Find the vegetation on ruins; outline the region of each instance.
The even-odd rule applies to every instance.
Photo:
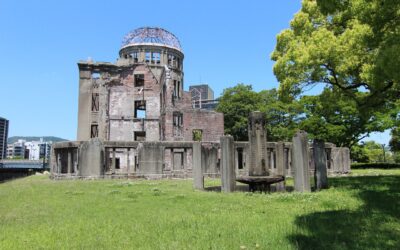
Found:
[[[157,181],[135,180],[98,180],[52,181],[46,176],[33,176],[0,184],[0,249],[259,249],[400,249],[400,223],[399,218],[400,196],[400,169],[392,170],[354,170],[351,177],[329,178],[330,188],[324,191],[303,194],[294,192],[264,194],[237,192],[224,195],[211,191],[205,192],[193,191],[191,180],[163,180]],[[206,180],[207,187],[219,185],[215,180]],[[288,187],[294,185],[289,179]]]

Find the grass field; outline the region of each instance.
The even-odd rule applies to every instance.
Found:
[[[400,169],[393,170],[355,170],[350,177],[329,178],[330,189],[319,192],[303,194],[293,192],[264,194],[239,192],[229,194],[207,191],[193,191],[191,180],[134,181],[120,180],[72,181],[52,181],[46,176],[33,176],[0,184],[0,249],[400,249]],[[206,185],[211,186],[218,183],[214,180],[208,180]]]

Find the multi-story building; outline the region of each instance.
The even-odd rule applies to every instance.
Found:
[[[212,89],[210,88],[208,84],[201,84],[197,85],[192,85],[189,87],[189,91],[190,91],[192,96],[192,100],[200,100],[198,99],[205,100],[213,100],[214,98],[214,93]]]
[[[29,151],[27,151],[25,145],[26,141],[21,139],[11,144],[8,144],[7,149],[7,158],[14,159],[16,158],[21,159],[28,159],[29,157]]]
[[[50,154],[51,146],[52,142],[44,142],[42,138],[40,141],[28,141],[19,139],[18,141],[11,144],[8,144],[7,151],[7,158],[14,159],[16,158],[34,160],[39,160],[42,158],[46,158],[50,156]]]
[[[184,56],[180,42],[173,34],[163,29],[146,27],[137,29],[127,34],[123,41],[116,63],[85,61],[78,62],[79,72],[79,107],[77,140],[82,141],[95,137],[111,141],[189,141],[200,138],[204,141],[217,141],[224,132],[223,114],[208,110],[196,109],[192,108],[192,93],[184,91],[184,81],[183,64]],[[212,90],[207,93],[207,99],[212,95]]]
[[[7,146],[8,130],[9,122],[7,119],[0,117],[0,160],[5,159],[7,155]]]
[[[201,109],[214,110],[216,107],[218,103],[214,98],[214,92],[208,84],[201,84],[199,85],[193,85],[189,87],[189,92],[191,92],[192,100],[192,104],[193,108]]]

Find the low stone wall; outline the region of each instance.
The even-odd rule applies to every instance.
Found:
[[[151,142],[111,141],[103,141],[96,138],[88,141],[63,142],[53,144],[51,162],[50,160],[51,177],[55,179],[76,178],[192,178],[194,168],[200,164],[204,176],[219,177],[221,172],[221,150],[220,142],[200,142],[201,149],[195,158],[193,148],[194,142],[171,141]],[[267,169],[270,174],[292,176],[294,172],[292,161],[292,142],[266,142],[264,155]],[[350,157],[348,148],[339,148],[330,143],[325,143],[326,167],[328,174],[342,174],[350,171]],[[234,142],[234,161],[236,176],[247,175],[248,167],[250,161],[249,142]],[[309,155],[308,160],[310,175],[314,172],[313,146],[308,149]]]

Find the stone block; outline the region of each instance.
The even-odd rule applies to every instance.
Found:
[[[94,138],[84,142],[79,147],[79,159],[78,161],[79,175],[83,177],[100,177],[104,175],[104,154],[105,150],[104,148],[104,144],[102,140],[98,138]]]
[[[204,179],[203,172],[204,174],[202,159],[202,149],[201,142],[193,142],[193,186],[195,189],[202,190],[204,189]]]
[[[276,174],[281,176],[285,176],[286,174],[285,162],[284,151],[284,143],[282,142],[277,142],[275,146],[276,154]],[[276,184],[276,190],[279,191],[285,191],[285,181],[283,181]]]
[[[159,175],[163,173],[164,153],[165,148],[158,142],[144,142],[138,145],[138,150],[139,164],[137,172],[140,175]]]
[[[293,138],[292,143],[293,141],[292,150],[292,166],[294,170],[294,185],[295,191],[302,192],[311,192],[310,184],[309,163],[308,140],[306,131],[298,131]]]
[[[220,138],[221,152],[221,181],[222,185],[221,188],[222,192],[231,192],[235,191],[236,185],[236,177],[235,164],[234,159],[235,161],[234,150],[234,141],[232,136],[223,136]]]
[[[313,143],[313,154],[315,169],[314,176],[316,188],[316,190],[319,190],[328,188],[327,167],[327,162],[325,148],[324,141],[320,140],[314,140]]]

